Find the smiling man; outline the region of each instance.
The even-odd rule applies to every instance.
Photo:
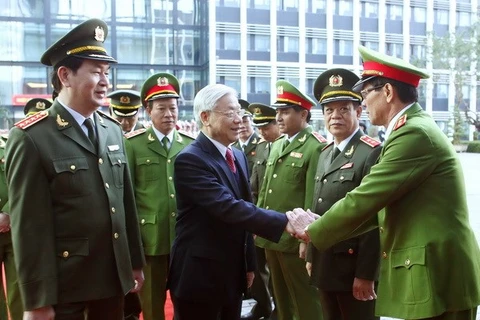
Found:
[[[9,192],[14,253],[18,274],[18,281],[25,310],[24,319],[67,319],[71,320],[90,319],[123,320],[123,299],[126,292],[139,290],[143,283],[142,269],[144,261],[133,192],[125,155],[122,130],[116,121],[96,110],[102,105],[108,89],[110,63],[116,62],[105,50],[104,43],[108,30],[104,21],[92,19],[77,26],[51,46],[42,56],[41,63],[53,67],[52,84],[58,95],[51,108],[37,113],[17,123],[10,133],[6,154],[6,170]]]
[[[144,83],[141,90],[141,100],[152,122],[152,126],[146,129],[140,129],[127,134],[126,148],[134,189],[143,244],[147,263],[144,269],[145,277],[145,282],[140,294],[142,304],[143,316],[145,320],[165,320],[164,305],[166,298],[166,282],[168,270],[170,251],[175,234],[175,225],[177,208],[173,178],[174,162],[180,151],[193,141],[193,138],[180,131],[175,130],[178,117],[178,99],[180,95],[180,86],[176,77],[168,73],[157,73],[148,78]]]

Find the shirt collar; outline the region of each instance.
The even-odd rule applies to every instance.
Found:
[[[397,121],[414,103],[408,105],[395,115],[389,123],[389,124],[385,132],[384,139],[386,142],[389,136],[392,132],[395,125]]]
[[[205,133],[205,135],[215,146],[225,159],[226,157],[227,147],[224,146],[224,145],[217,141],[211,138],[207,135]],[[231,145],[229,147],[231,150]]]
[[[338,148],[340,151],[341,152],[343,151],[348,144],[349,142],[356,133],[358,132],[359,128],[356,129],[351,135],[342,141],[337,145],[334,142],[334,147]]]
[[[165,136],[168,138],[170,144],[171,142],[172,144],[174,135],[174,130],[172,130],[166,135],[165,135],[158,130],[153,126],[152,127],[152,128],[159,141],[162,141]]]

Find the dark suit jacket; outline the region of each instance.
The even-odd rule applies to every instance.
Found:
[[[15,127],[11,130],[6,150],[6,170],[11,213],[12,237],[20,290],[26,310],[63,303],[101,299],[126,293],[134,286],[132,269],[139,269],[145,264],[138,225],[135,202],[125,153],[121,127],[106,115],[94,113],[98,139],[98,154],[80,127],[67,110],[56,101],[51,108],[24,120],[28,122],[37,117],[44,117],[37,122],[23,129]]]
[[[311,280],[312,284],[325,291],[352,291],[354,277],[369,280],[377,280],[380,260],[380,251],[378,230],[376,229],[362,235],[345,240],[334,245],[323,252],[317,251],[310,242],[307,260],[312,262],[312,269]],[[362,132],[358,131],[352,138],[342,152],[331,163],[331,157],[334,144],[332,143],[321,152],[316,173],[314,195],[312,206],[313,212],[322,215],[337,201],[342,198],[350,191],[359,185],[362,179],[376,162],[381,150],[380,146],[373,147],[361,141]]]
[[[234,303],[246,289],[246,272],[255,270],[254,248],[252,234],[256,234],[274,241],[279,241],[287,222],[286,215],[258,208],[251,202],[251,194],[247,176],[247,164],[245,156],[240,150],[233,149],[238,174],[238,182],[228,166],[224,157],[210,140],[201,132],[195,141],[184,149],[176,158],[174,174],[178,212],[176,227],[176,236],[171,253],[171,261],[168,286],[174,296],[186,300],[202,302]]]

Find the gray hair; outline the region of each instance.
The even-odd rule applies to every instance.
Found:
[[[232,88],[222,84],[212,84],[206,86],[199,91],[196,95],[193,102],[194,106],[194,116],[197,123],[199,130],[203,127],[200,114],[205,111],[209,111],[213,110],[216,106],[218,101],[219,100],[226,95],[231,94],[238,98],[238,94],[236,90]]]

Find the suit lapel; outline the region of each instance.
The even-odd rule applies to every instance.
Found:
[[[360,137],[363,135],[361,131],[356,131],[358,132],[354,135],[345,148],[334,160],[326,170],[324,176],[325,176],[335,171],[340,169],[341,167],[349,162],[353,156],[356,150]],[[330,160],[330,157],[327,157],[326,161]],[[331,152],[334,145],[332,143]]]
[[[163,147],[157,137],[152,127],[149,127],[145,133],[146,138],[148,141],[148,148],[154,152],[166,158],[167,156],[165,149]]]
[[[297,148],[303,145],[312,131],[312,129],[309,125],[308,127],[299,132],[297,136],[295,138],[284,150],[280,152],[280,157],[282,157],[288,154]],[[284,140],[281,140],[282,144],[284,143]]]
[[[184,145],[184,140],[182,136],[175,130],[174,132],[173,141],[172,141],[168,155],[168,157],[172,158],[174,157],[183,149]]]
[[[67,137],[85,149],[94,154],[97,154],[92,144],[79,125],[67,110],[59,103],[55,101],[50,111],[56,122],[58,130]]]
[[[102,156],[105,152],[106,147],[107,143],[108,134],[107,125],[103,120],[102,117],[98,116],[99,115],[95,113],[95,120],[97,132],[98,140],[98,154]]]

